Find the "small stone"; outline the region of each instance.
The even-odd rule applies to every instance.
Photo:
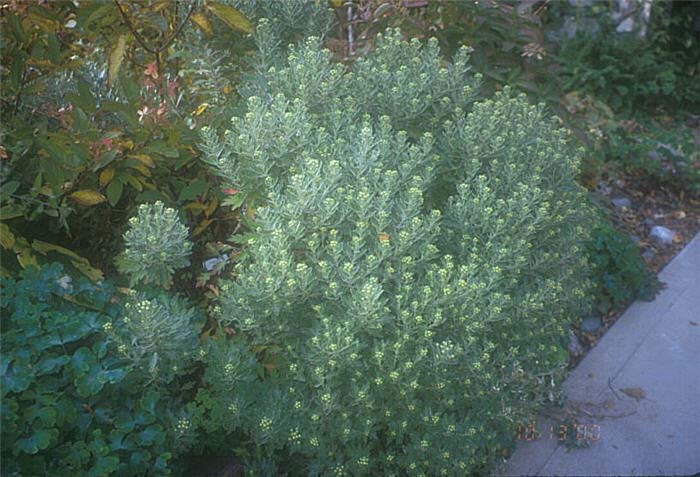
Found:
[[[574,332],[570,332],[569,338],[569,343],[567,347],[568,351],[574,356],[579,356],[583,354],[584,350],[578,338]]]
[[[630,237],[632,241],[636,244],[638,244],[641,240],[641,239],[638,235],[634,234],[633,233]]]
[[[654,150],[650,151],[649,151],[647,155],[650,159],[657,162],[662,160],[662,159],[658,152]]]
[[[673,156],[677,158],[682,156],[682,152],[676,148],[675,148],[669,144],[663,143],[658,143],[658,146],[666,150]]]
[[[607,184],[601,183],[602,184],[598,184],[597,188],[598,192],[606,196],[611,194],[613,189],[609,186]]]
[[[601,318],[598,316],[590,316],[583,319],[580,326],[581,330],[588,333],[592,333],[598,330],[603,324]]]
[[[661,226],[655,226],[651,228],[650,237],[657,241],[657,242],[661,244],[666,245],[672,244],[677,233],[665,227]]]
[[[647,249],[642,255],[642,259],[643,258],[648,261],[652,261],[656,254],[656,252],[655,250],[650,248],[651,249]]]
[[[612,199],[612,202],[616,208],[622,209],[631,207],[631,203],[630,199],[626,198],[622,197],[624,198],[616,198]]]
[[[66,275],[61,278],[57,280],[56,279],[56,283],[63,289],[68,290],[72,288],[72,279],[70,276]]]
[[[227,254],[225,254],[221,256],[223,257],[215,257],[202,262],[203,268],[207,271],[211,271],[220,263],[225,263],[229,260],[227,259],[229,258]]]

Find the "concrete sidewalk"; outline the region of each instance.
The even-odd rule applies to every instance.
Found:
[[[518,476],[527,475],[544,476],[691,475],[700,472],[700,233],[667,265],[658,278],[668,286],[651,302],[635,302],[620,318],[570,375],[564,385],[569,405],[580,411],[577,415],[582,425],[576,430],[594,440],[590,447],[568,449],[557,438],[558,432],[576,432],[560,428],[558,423],[542,418],[536,423],[543,435],[532,441],[521,440],[511,459],[498,471],[497,475]]]

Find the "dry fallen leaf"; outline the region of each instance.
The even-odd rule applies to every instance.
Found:
[[[630,397],[634,398],[638,401],[645,398],[645,393],[643,389],[637,387],[633,387],[631,388],[621,388],[620,391],[621,391]]]
[[[670,215],[675,219],[683,219],[686,217],[686,213],[684,211],[680,210],[675,212],[674,212]]]

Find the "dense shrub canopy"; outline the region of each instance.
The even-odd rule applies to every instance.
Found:
[[[235,268],[235,278],[222,283],[218,315],[222,323],[245,331],[256,349],[279,350],[264,389],[276,398],[259,400],[238,381],[251,362],[240,358],[242,344],[218,343],[210,349],[207,400],[214,416],[235,415],[269,452],[287,450],[304,474],[457,475],[476,470],[493,459],[510,437],[515,426],[548,392],[567,356],[560,343],[584,298],[581,244],[586,240],[589,215],[584,196],[576,183],[578,153],[568,146],[566,135],[543,111],[506,91],[489,100],[473,104],[477,79],[468,75],[467,49],[444,66],[435,43],[404,42],[397,32],[378,39],[377,50],[345,73],[313,39],[293,50],[286,65],[262,73],[245,112],[219,140],[213,131],[204,131],[204,148],[224,178],[260,203],[244,256]]]

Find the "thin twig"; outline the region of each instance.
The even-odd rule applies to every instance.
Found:
[[[166,42],[160,47],[158,51],[161,51],[168,47],[173,40],[178,36],[184,27],[188,22],[195,9],[195,4],[194,2],[190,4],[190,8],[185,18],[181,24]]]
[[[126,13],[122,8],[118,0],[113,0],[124,22],[134,36],[137,42],[147,51],[153,54],[156,54],[156,50],[152,50],[144,41],[138,33],[128,17]]]
[[[139,44],[150,53],[156,55],[166,49],[180,33],[189,20],[195,9],[195,2],[190,3],[190,8],[185,18],[173,33],[165,42],[155,49],[150,48],[138,33],[120,4],[118,0],[113,0],[124,22],[132,33]]]
[[[349,2],[347,9],[348,31],[348,48],[349,56],[354,56],[354,36],[352,20],[353,15],[352,8],[352,2]]]

